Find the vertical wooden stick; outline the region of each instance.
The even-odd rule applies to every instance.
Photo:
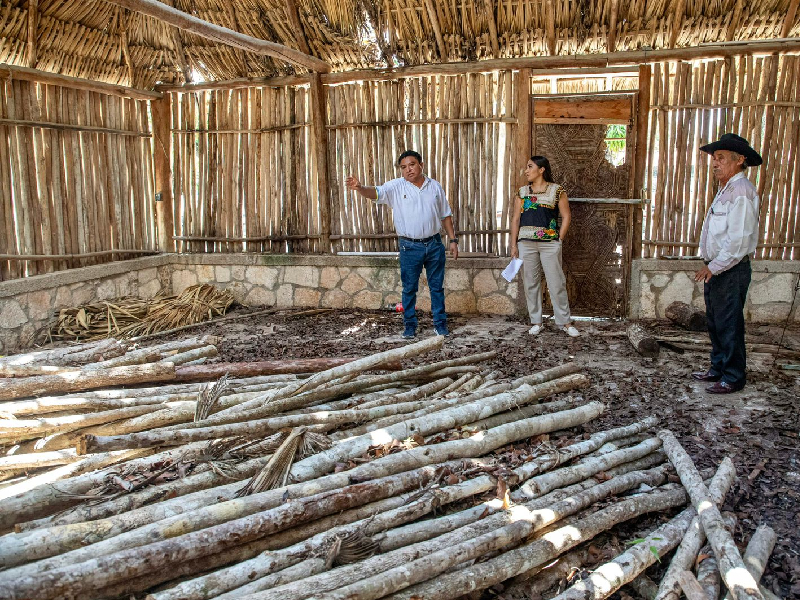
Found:
[[[329,253],[331,249],[330,244],[331,222],[330,212],[332,184],[336,185],[335,181],[331,182],[329,178],[328,147],[328,135],[326,127],[326,95],[319,73],[313,73],[311,79],[311,108],[317,175],[318,196],[320,215],[321,237],[320,249],[325,253]]]
[[[153,128],[155,189],[156,197],[156,214],[158,233],[158,247],[163,252],[174,252],[174,232],[172,200],[170,156],[170,149],[171,137],[170,133],[171,111],[171,94],[165,94],[163,98],[151,102]]]

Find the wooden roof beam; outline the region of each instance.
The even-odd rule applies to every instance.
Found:
[[[675,48],[682,28],[685,17],[686,4],[686,0],[676,0],[677,3],[671,29],[668,48],[673,49]]]
[[[298,6],[294,0],[285,0],[287,15],[295,32],[294,36],[301,50],[306,54],[310,55],[312,54],[304,28],[301,21]]]
[[[37,33],[38,23],[38,0],[29,0],[27,18],[27,56],[26,56],[28,67],[35,68],[38,58],[38,37]]]
[[[494,58],[499,58],[500,54],[499,42],[495,16],[494,9],[494,4],[493,0],[483,0],[484,8],[488,24],[491,47],[492,47],[492,54]]]
[[[284,45],[256,38],[203,20],[155,0],[106,0],[111,3],[158,19],[168,24],[211,40],[243,50],[272,57],[319,72],[326,73],[331,72],[331,66],[324,61]]]
[[[447,60],[447,54],[435,5],[433,0],[425,0],[426,10],[430,24],[434,31],[436,41],[439,54],[441,60]]]
[[[546,33],[546,42],[549,56],[556,56],[556,45],[555,12],[555,7],[554,0],[545,0]]]
[[[732,17],[726,32],[726,41],[732,41],[735,39],[736,33],[740,25],[743,11],[743,0],[736,0]]]
[[[616,51],[616,34],[618,17],[619,7],[619,0],[611,0],[610,10],[609,25],[607,36],[607,50],[610,54]]]
[[[148,100],[159,99],[163,97],[162,93],[155,91],[144,90],[100,82],[11,65],[0,63],[0,78],[13,79],[31,81],[70,88],[102,93],[127,98],[142,100]]]
[[[797,11],[800,0],[791,0],[782,28],[781,33],[781,37],[784,38],[788,37],[794,24]]]

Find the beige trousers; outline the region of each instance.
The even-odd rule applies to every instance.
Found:
[[[543,272],[546,279],[553,308],[555,322],[557,326],[563,326],[571,323],[571,317],[566,286],[566,279],[563,271],[562,262],[561,241],[540,242],[528,240],[519,240],[518,245],[520,257],[523,262],[523,280],[529,316],[532,324],[542,324],[542,299],[541,278]]]

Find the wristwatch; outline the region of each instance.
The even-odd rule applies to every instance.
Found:
[[[449,243],[453,243],[458,244],[458,238],[451,238],[449,241]]]

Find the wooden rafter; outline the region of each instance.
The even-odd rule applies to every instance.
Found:
[[[616,51],[616,34],[618,17],[619,7],[619,0],[611,0],[609,26],[607,36],[607,50],[610,54]]]
[[[277,43],[259,39],[203,20],[164,4],[156,0],[106,0],[111,3],[158,19],[168,24],[214,41],[247,51],[262,55],[266,55],[319,72],[329,73],[332,67],[324,61],[296,50]]]
[[[443,38],[435,5],[433,0],[425,0],[426,12],[435,35],[437,46],[441,60],[447,60],[447,54]]]
[[[781,37],[784,38],[788,37],[794,24],[798,8],[798,4],[800,4],[800,0],[791,0],[787,13],[785,17],[781,32]]]
[[[553,0],[546,0],[545,3],[546,29],[546,37],[548,52],[550,56],[556,56],[556,39],[555,16],[555,4]]]
[[[122,8],[119,8],[117,16],[117,22],[119,30],[120,42],[122,56],[128,72],[128,83],[130,86],[134,86],[134,79],[135,75],[133,62],[131,57],[128,36],[128,32],[133,18],[132,14],[128,16],[127,22],[124,26],[122,25],[124,16]]]
[[[499,41],[495,17],[494,4],[493,0],[484,0],[483,3],[489,30],[490,39],[492,50],[492,54],[494,58],[499,58],[500,54]]]
[[[310,55],[312,54],[304,28],[301,21],[298,7],[295,0],[285,0],[286,13],[294,31],[294,36],[301,50],[306,54]]]
[[[675,48],[684,22],[686,5],[686,0],[676,0],[675,12],[672,24],[668,46],[671,50]]]
[[[732,41],[735,39],[736,33],[740,25],[743,11],[743,0],[736,0],[732,17],[726,32],[726,41]]]
[[[35,68],[38,57],[38,0],[29,0],[27,18],[27,63],[30,68]]]

